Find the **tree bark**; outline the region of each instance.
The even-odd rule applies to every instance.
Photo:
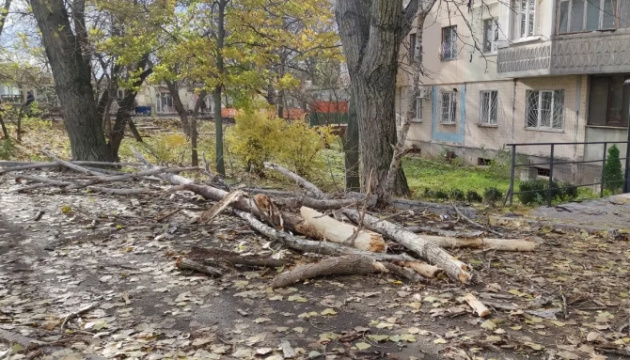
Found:
[[[91,82],[91,70],[87,62],[83,57],[79,40],[72,31],[69,17],[63,0],[30,0],[30,4],[42,35],[42,40],[53,74],[56,92],[60,100],[65,118],[64,122],[70,139],[73,160],[111,161],[113,157],[104,137]]]
[[[345,183],[346,191],[360,191],[361,187],[359,172],[360,171],[359,164],[360,159],[359,152],[359,134],[356,104],[356,96],[352,90],[349,107],[348,124],[345,136],[344,146],[345,162]]]
[[[215,124],[216,144],[216,167],[217,173],[224,177],[225,175],[225,169],[223,151],[223,134],[221,110],[221,106],[222,84],[220,83],[214,88],[213,95]],[[224,72],[224,61],[222,51],[223,51],[226,34],[225,27],[225,10],[229,0],[218,0],[218,19],[216,61],[217,71],[221,77]]]
[[[404,10],[402,0],[338,0],[336,4],[336,16],[352,82],[351,87],[356,99],[359,130],[362,180],[362,187],[366,186],[370,172],[374,172],[375,180],[371,182],[372,186],[371,193],[376,194],[381,204],[385,199],[385,191],[384,186],[388,170],[394,154],[392,146],[397,143],[397,133],[395,115],[395,99],[399,49],[402,41],[409,31],[419,5],[419,0],[411,0]],[[398,195],[409,195],[409,190],[403,170],[399,168],[392,191]]]
[[[190,125],[188,119],[188,114],[179,95],[179,85],[177,81],[164,80],[167,86],[173,100],[173,105],[179,116],[184,134],[189,138],[191,132]]]

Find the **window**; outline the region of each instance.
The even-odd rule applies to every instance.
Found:
[[[456,119],[457,97],[456,99],[457,92],[443,92],[441,98],[441,111],[440,124],[456,124]]]
[[[629,27],[628,18],[628,5],[629,1],[625,0],[560,0],[558,7],[558,34],[588,31],[613,29],[618,28]]]
[[[526,113],[526,127],[538,129],[563,129],[564,101],[564,90],[551,90],[533,91],[531,90],[526,92],[526,102],[527,106]]]
[[[410,62],[416,60],[416,42],[417,42],[416,38],[416,34],[410,34],[409,56],[409,58]]]
[[[158,113],[167,113],[174,112],[173,103],[172,98],[170,93],[166,92],[162,92],[155,95],[157,96],[156,109]]]
[[[494,19],[488,19],[484,21],[483,44],[483,53],[493,53],[497,51],[497,43],[499,36],[498,22]]]
[[[625,80],[629,78],[628,76],[595,76],[590,78],[590,90],[588,124],[597,126],[628,127],[628,111],[630,104],[630,89],[623,85]]]
[[[423,104],[422,99],[421,97],[416,97],[415,100],[414,112],[415,112],[413,121],[420,122],[422,121],[423,108]]]
[[[480,108],[480,124],[487,125],[497,125],[498,102],[498,91],[492,90],[494,91],[481,91],[480,96],[481,101]]]
[[[457,26],[449,26],[451,27],[446,27],[442,29],[442,50],[441,54],[442,60],[452,60],[457,58]]]
[[[122,101],[124,99],[126,91],[124,90],[126,89],[118,89],[116,98],[118,101]]]
[[[516,25],[517,27],[516,32],[517,38],[524,38],[529,37],[534,35],[535,11],[535,4],[536,0],[516,0]]]

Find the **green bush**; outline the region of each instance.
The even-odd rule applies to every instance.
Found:
[[[5,160],[11,159],[14,155],[14,145],[10,138],[5,138],[7,139],[0,139],[0,159]]]
[[[438,189],[435,193],[435,198],[442,200],[448,200],[449,196],[447,191],[440,189]]]
[[[466,200],[471,203],[480,202],[483,200],[482,198],[477,191],[471,190],[469,190],[466,194]]]
[[[572,200],[578,197],[578,187],[567,182],[566,182],[562,184],[563,191],[565,199],[570,200]]]
[[[618,192],[622,188],[624,179],[622,174],[621,163],[619,155],[619,150],[616,145],[613,144],[608,150],[608,154],[604,170],[604,184],[605,188],[613,193]]]
[[[458,189],[454,189],[450,191],[450,198],[456,201],[463,201],[466,199],[465,194],[462,190]]]
[[[532,180],[528,181],[524,181],[520,182],[519,187],[519,192],[517,196],[521,203],[526,204],[542,203],[546,197],[546,181],[542,180]]]
[[[492,204],[496,202],[501,200],[503,196],[503,193],[495,187],[491,187],[486,189],[485,188],[483,200],[487,203]]]

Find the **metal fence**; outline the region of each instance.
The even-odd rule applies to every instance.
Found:
[[[575,182],[570,186],[581,187],[592,187],[599,186],[599,196],[603,198],[605,186],[604,171],[608,156],[608,149],[614,144],[626,144],[626,154],[620,154],[620,160],[622,164],[625,164],[624,168],[623,192],[626,193],[630,192],[630,141],[603,141],[601,142],[578,142],[556,143],[523,143],[507,144],[511,149],[511,166],[510,185],[504,201],[504,205],[508,202],[512,206],[514,195],[537,192],[542,190],[534,190],[518,192],[514,192],[516,169],[526,167],[532,168],[543,167],[548,168],[548,188],[544,189],[546,197],[547,206],[551,206],[554,195],[559,189],[555,184],[554,171],[561,165],[575,165],[577,170],[579,164],[583,166],[589,164],[596,169],[600,167],[598,177],[599,181],[594,182],[592,181],[585,183]],[[603,150],[601,158],[586,160],[568,160],[557,156],[557,150],[564,146],[581,146],[596,146],[601,145]],[[518,149],[528,147],[549,148],[548,155],[533,155],[522,152],[520,155],[528,157],[541,158],[549,158],[548,162],[543,161],[527,162],[519,164],[517,161]]]

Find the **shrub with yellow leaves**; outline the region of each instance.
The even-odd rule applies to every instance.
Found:
[[[322,168],[325,164],[317,156],[324,147],[325,143],[332,140],[334,136],[325,128],[316,130],[299,121],[289,122],[273,115],[273,111],[261,111],[259,112],[243,112],[236,116],[235,120],[236,124],[227,131],[226,142],[230,152],[244,165],[249,172],[259,174],[263,171],[265,161],[274,161],[284,165],[303,177],[314,170]]]

